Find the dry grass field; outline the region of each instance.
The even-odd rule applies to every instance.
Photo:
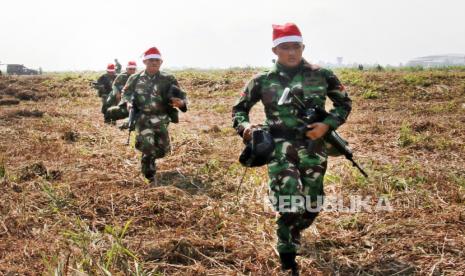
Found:
[[[230,110],[243,85],[257,71],[248,70],[180,71],[174,72],[190,101],[190,111],[180,116],[180,124],[170,125],[172,153],[157,163],[160,187],[150,188],[139,172],[139,153],[132,146],[126,146],[127,132],[103,123],[99,100],[88,84],[97,75],[72,73],[29,77],[0,77],[0,275],[282,275],[275,249],[275,215],[264,206],[267,189],[266,167],[246,170],[237,162],[243,143],[232,128]],[[326,195],[369,196],[374,203],[382,196],[388,199],[393,211],[373,212],[323,212],[312,227],[304,232],[301,256],[297,257],[304,275],[465,275],[465,70],[388,71],[384,72],[343,70],[337,71],[353,100],[353,112],[339,132],[349,140],[357,159],[371,176],[366,180],[343,157],[331,158],[325,182]],[[263,119],[262,106],[255,106],[252,117],[256,123]]]

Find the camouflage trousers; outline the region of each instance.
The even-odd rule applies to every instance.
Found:
[[[141,114],[136,123],[136,139],[135,148],[142,152],[141,165],[142,173],[148,178],[155,176],[156,171],[155,160],[163,157],[170,152],[170,142],[168,130],[169,118],[165,115],[151,115]]]
[[[108,96],[109,95],[103,95],[100,97],[101,99],[102,104],[101,109],[101,113],[103,113],[105,115],[107,109],[106,100]]]
[[[115,121],[123,119],[128,117],[129,116],[129,112],[127,109],[126,104],[119,104],[121,105],[112,106],[107,109],[105,114],[105,118],[109,120]]]
[[[300,245],[300,235],[301,231],[309,227],[318,214],[318,211],[312,210],[319,196],[323,196],[323,180],[327,165],[327,157],[323,142],[319,140],[314,142],[311,153],[307,148],[307,142],[304,140],[298,140],[292,141],[275,139],[275,150],[272,159],[268,164],[268,168],[270,195],[270,199],[274,208],[279,212],[279,217],[277,221],[277,236],[278,238],[277,249],[279,253],[295,253]],[[292,204],[293,198],[305,200],[299,204]]]

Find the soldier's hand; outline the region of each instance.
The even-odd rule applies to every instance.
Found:
[[[245,141],[247,141],[251,140],[252,136],[253,129],[257,127],[254,125],[249,125],[249,126],[245,128],[243,132],[243,136],[242,136]]]
[[[172,98],[171,99],[171,105],[176,108],[180,108],[184,106],[185,104],[185,103],[182,99],[174,97]]]
[[[316,140],[322,137],[328,132],[329,128],[330,127],[326,124],[322,123],[318,122],[320,123],[314,123],[306,126],[309,130],[306,133],[306,137],[307,137],[312,140]]]

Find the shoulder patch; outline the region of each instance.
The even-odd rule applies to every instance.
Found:
[[[320,67],[322,66],[320,66],[316,64],[312,64],[307,61],[304,58],[304,65],[302,65],[306,68],[310,69],[312,71],[316,71],[322,68]]]
[[[160,76],[166,77],[168,78],[175,77],[173,75],[169,73],[164,71],[160,71]]]

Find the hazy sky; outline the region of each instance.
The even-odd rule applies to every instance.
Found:
[[[313,62],[324,61],[335,62],[338,55],[344,57],[344,63],[355,62],[390,64],[397,65],[417,56],[450,53],[465,53],[465,0],[317,0],[236,0],[232,1],[216,0],[166,0],[162,1],[98,0],[67,1],[63,0],[0,0],[0,61],[4,63],[20,63],[33,68],[42,66],[44,70],[101,70],[117,56],[123,64],[132,58],[140,64],[140,54],[152,45],[158,46],[164,58],[164,67],[192,67],[269,66],[273,57],[271,50],[271,23],[295,22],[300,28],[307,47],[304,56]]]

